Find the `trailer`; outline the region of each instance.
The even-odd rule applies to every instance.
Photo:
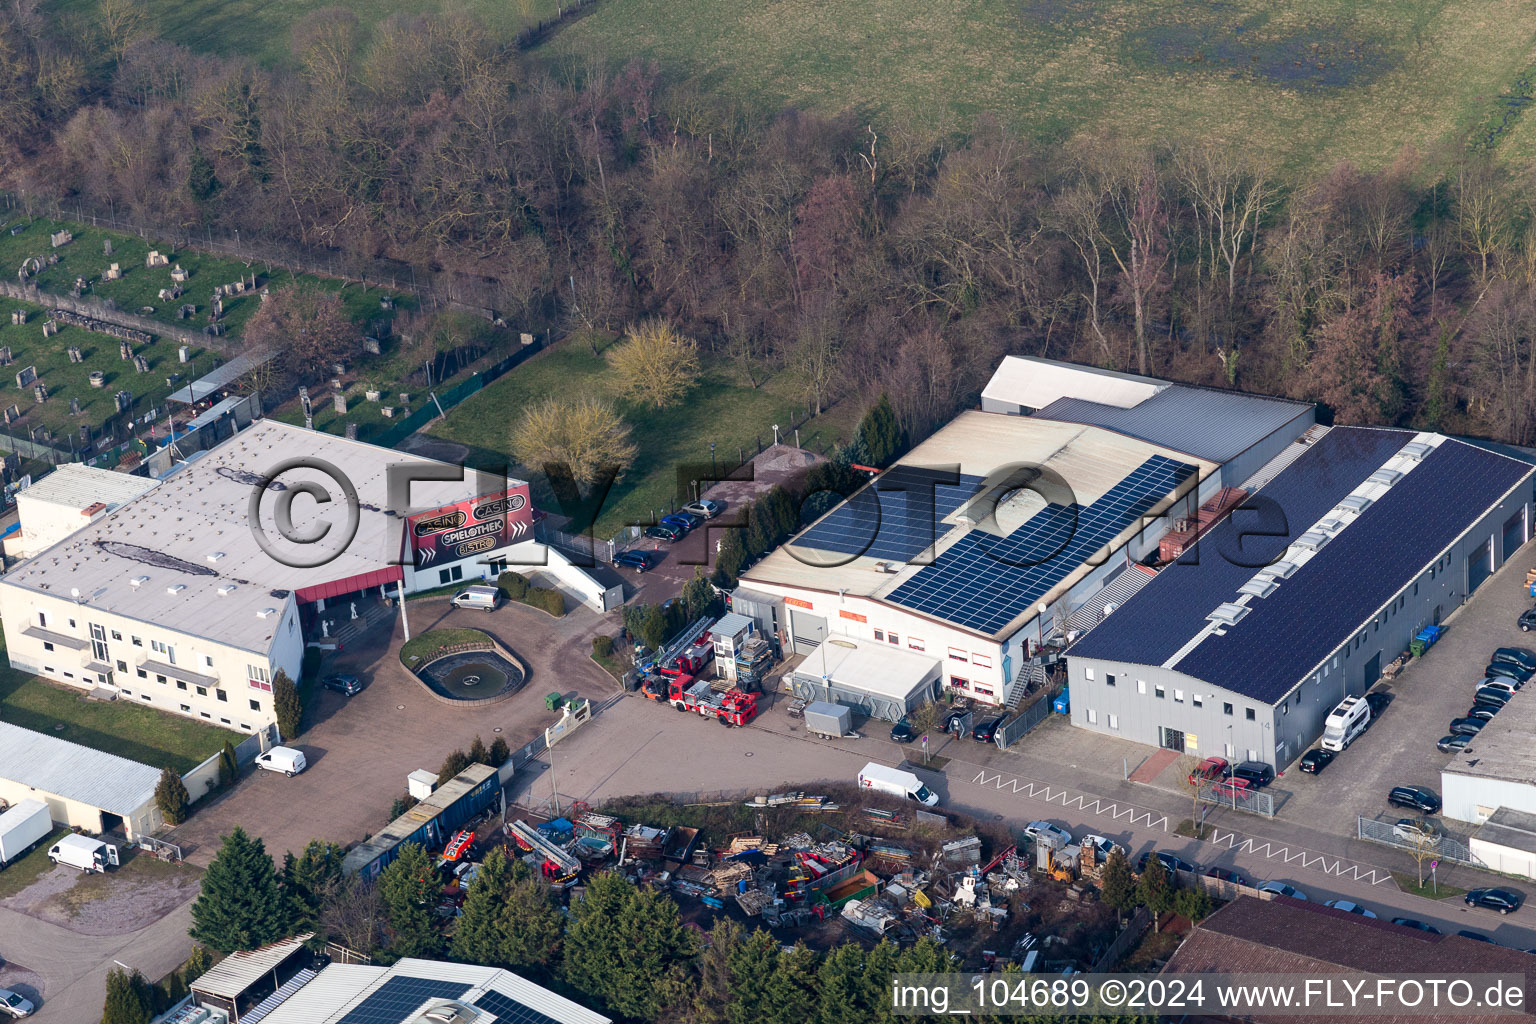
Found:
[[[20,802],[0,815],[0,869],[23,856],[54,830],[47,804],[35,799],[27,799]]]
[[[851,723],[851,709],[840,704],[823,701],[815,701],[805,707],[803,713],[806,731],[811,734],[831,739],[842,738],[852,732]]]
[[[662,860],[682,863],[688,861],[698,840],[699,829],[685,826],[673,826],[662,848]]]

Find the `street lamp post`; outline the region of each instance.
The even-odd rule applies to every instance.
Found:
[[[710,444],[712,477],[719,475],[716,466],[716,442],[711,441]]]
[[[1043,630],[1044,618],[1048,609],[1046,603],[1042,602],[1037,605],[1038,646],[1043,652]]]

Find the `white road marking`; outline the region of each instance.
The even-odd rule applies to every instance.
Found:
[[[1001,773],[989,773],[983,770],[972,780],[973,784],[984,787],[990,785],[999,790],[1011,789],[1015,793],[1052,803],[1058,803],[1064,808],[1073,808],[1092,814],[1103,816],[1133,826],[1168,831],[1168,817],[1085,794],[1074,794],[1069,791],[1015,777],[1006,777]]]

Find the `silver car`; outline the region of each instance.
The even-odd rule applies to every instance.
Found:
[[[1257,885],[1258,889],[1302,901],[1308,901],[1307,895],[1302,891],[1288,884],[1276,881],[1266,881]]]
[[[26,1018],[32,1015],[35,1009],[31,1001],[11,990],[0,988],[0,1011],[7,1014],[14,1019]]]

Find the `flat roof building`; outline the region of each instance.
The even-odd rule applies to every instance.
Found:
[[[1435,434],[1375,428],[1335,427],[1307,446],[1267,484],[1067,650],[1072,723],[1082,727],[1185,753],[1264,761],[1280,769],[1305,751],[1341,698],[1367,690],[1424,626],[1442,621],[1531,535],[1532,465]]]
[[[1444,816],[1459,820],[1479,823],[1487,821],[1500,809],[1536,815],[1536,746],[1532,740],[1536,733],[1536,690],[1523,689],[1513,695],[1497,716],[1488,722],[1462,752],[1449,757],[1441,773]]]
[[[77,463],[64,463],[15,495],[21,529],[19,537],[6,539],[7,553],[28,558],[62,541],[91,523],[157,486],[159,481]]]
[[[463,473],[463,479],[443,479],[445,464],[265,418],[190,459],[157,483],[129,477],[147,488],[0,577],[0,610],[12,667],[76,686],[112,690],[127,698],[250,733],[273,724],[271,681],[280,669],[296,679],[307,634],[327,635],[326,602],[341,603],[340,622],[355,608],[405,593],[491,576],[512,561],[533,563],[533,513],[526,483]],[[418,478],[406,497],[390,484],[407,473]],[[292,523],[279,527],[279,513],[290,514]]]
[[[163,822],[153,799],[162,772],[159,768],[0,721],[0,797],[12,804],[29,798],[45,802],[54,821],[96,834],[121,828],[130,841],[157,828]]]

